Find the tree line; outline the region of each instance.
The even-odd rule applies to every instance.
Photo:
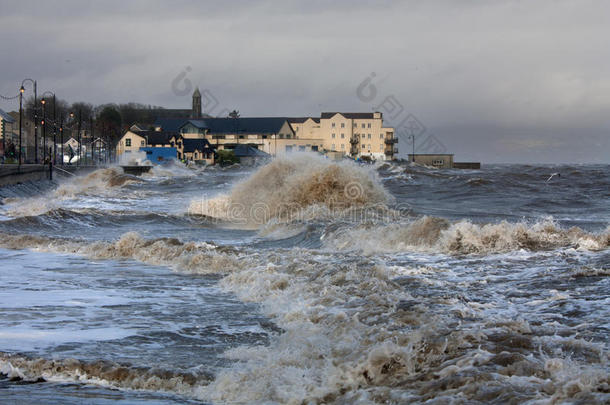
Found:
[[[80,101],[71,103],[59,98],[45,98],[44,106],[39,96],[35,103],[33,95],[25,101],[25,117],[33,121],[35,115],[39,124],[44,114],[48,124],[52,124],[55,116],[55,125],[75,125],[80,118],[82,130],[90,130],[92,124],[94,131],[98,134],[108,137],[114,144],[128,128],[136,122],[146,127],[152,125],[159,110],[163,110],[163,107],[142,104],[133,102],[122,104],[109,103],[98,105]]]

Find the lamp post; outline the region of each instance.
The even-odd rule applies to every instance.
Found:
[[[409,135],[409,137],[408,138],[412,140],[412,162],[415,163],[415,135]]]
[[[94,124],[93,115],[91,115],[90,118],[91,140],[90,145],[91,149],[90,153],[91,157],[91,165],[94,165]]]
[[[77,127],[78,135],[78,156],[77,165],[81,166],[80,165],[81,155],[81,132],[82,114],[82,110],[79,109],[78,116],[78,129]]]
[[[74,122],[74,113],[72,112],[70,112],[70,120],[71,124],[70,131],[71,138],[74,138],[73,134]],[[71,164],[72,157],[71,159],[70,157],[69,162]],[[74,152],[73,150],[72,152]]]
[[[22,102],[23,96],[25,89],[23,85],[20,88],[19,99],[19,103],[20,107],[19,112],[19,152],[18,156],[19,162],[19,166],[21,165],[22,157],[22,127],[23,109]]]
[[[46,101],[45,96],[48,94],[53,96],[53,146],[52,151],[49,151],[49,160],[53,160],[55,164],[55,156],[54,158],[56,148],[55,147],[57,126],[56,119],[56,97],[54,93],[50,91],[47,91],[42,94],[41,102],[43,111],[43,123],[42,121],[43,129],[43,147],[44,151],[43,155],[45,159],[47,153],[46,142],[46,127],[47,123],[46,116],[46,111],[45,107],[46,105]]]
[[[43,114],[41,123],[42,127],[43,147],[43,164],[46,163],[47,150],[46,149],[46,111],[45,107],[46,101],[43,94],[42,100],[41,98],[42,110],[42,114]]]
[[[65,165],[64,164],[64,144],[63,125],[63,113],[60,119],[60,126],[59,130],[60,132],[61,152],[61,166]]]
[[[33,86],[34,96],[33,110],[34,120],[33,119],[34,125],[34,134],[37,139],[37,112],[36,114],[37,108],[37,82],[31,78],[27,78],[22,81],[20,90],[20,94],[23,94],[25,90],[25,82],[31,82]],[[21,107],[20,108],[20,129],[21,127],[21,122],[22,116]],[[37,151],[37,143],[35,140],[35,152]],[[35,160],[37,164],[37,153],[35,154]],[[20,104],[21,105],[21,101]]]

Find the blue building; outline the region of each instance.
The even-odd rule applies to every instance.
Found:
[[[162,164],[167,163],[177,158],[177,148],[173,147],[140,147],[139,150],[146,153],[146,159],[153,164]]]

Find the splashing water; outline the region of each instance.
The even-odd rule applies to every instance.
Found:
[[[100,404],[117,387],[130,402],[146,391],[148,400],[178,403],[193,399],[216,403],[606,403],[610,400],[608,360],[609,237],[607,201],[598,166],[552,170],[574,174],[569,188],[558,184],[534,190],[531,182],[545,183],[545,176],[528,171],[518,177],[513,166],[465,172],[433,170],[386,164],[376,167],[334,162],[297,154],[292,160],[277,160],[252,172],[240,167],[151,174],[139,182],[114,182],[112,173],[101,172],[76,182],[84,188],[59,202],[53,224],[69,223],[75,231],[61,237],[48,230],[26,232],[28,221],[0,221],[0,249],[6,252],[3,266],[9,270],[1,272],[0,295],[6,297],[0,329],[0,385],[12,387],[11,400],[22,401],[38,392],[18,383],[28,381],[34,386],[66,381],[96,385],[102,391],[87,398]],[[78,403],[77,391],[49,386],[64,403]],[[219,222],[184,214],[160,215],[164,210],[183,213],[190,200],[189,213],[224,219]],[[366,209],[385,214],[360,217],[345,214]],[[118,223],[138,230],[115,236]],[[86,228],[100,229],[84,239],[78,236]],[[155,207],[155,216],[141,214],[149,207]]]

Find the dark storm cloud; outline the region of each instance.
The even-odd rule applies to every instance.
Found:
[[[53,90],[63,98],[101,103],[134,101],[171,107],[189,106],[190,98],[172,91],[172,81],[183,71],[191,84],[208,90],[218,102],[217,110],[238,108],[244,115],[317,115],[321,110],[368,111],[390,94],[425,125],[426,130],[462,159],[490,161],[610,161],[609,113],[610,105],[610,37],[606,19],[610,8],[602,1],[481,2],[421,1],[398,2],[340,1],[261,1],[211,2],[191,1],[15,2],[1,1],[0,31],[3,40],[0,94],[13,94],[24,76],[36,78],[43,89]],[[367,104],[356,96],[356,87],[374,71],[378,99]],[[0,102],[0,109],[16,108],[11,103]],[[409,146],[398,144],[403,153]]]

